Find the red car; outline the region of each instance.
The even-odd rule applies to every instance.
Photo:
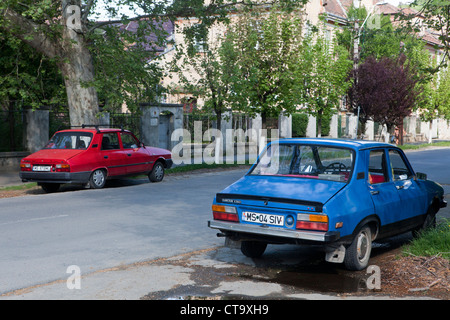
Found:
[[[82,129],[58,130],[43,149],[22,159],[20,166],[20,177],[23,182],[36,182],[47,192],[53,192],[58,190],[60,184],[71,183],[84,184],[89,183],[90,188],[103,188],[107,179],[142,174],[147,174],[151,182],[159,182],[163,180],[165,169],[172,167],[171,151],[163,149],[144,146],[130,131],[121,129],[87,128],[83,126]]]

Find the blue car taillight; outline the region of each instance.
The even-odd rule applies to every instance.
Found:
[[[239,218],[237,214],[237,211],[235,207],[219,205],[212,205],[213,217],[216,220],[222,220],[234,222],[239,222]]]
[[[309,214],[299,213],[298,215],[297,213],[297,218],[296,229],[306,230],[323,231],[328,231],[328,217],[327,215],[317,214]]]

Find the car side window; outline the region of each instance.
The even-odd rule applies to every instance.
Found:
[[[387,166],[385,154],[385,150],[371,150],[370,153],[368,173],[369,173],[369,183],[372,184],[384,183],[390,181],[387,172]]]
[[[121,133],[122,144],[124,149],[133,149],[138,148],[139,144],[139,143],[131,134],[127,133]]]
[[[412,178],[412,173],[400,153],[396,150],[389,150],[389,157],[392,170],[393,176],[394,181],[405,180]]]
[[[120,149],[119,141],[118,138],[117,133],[104,133],[103,136],[102,141],[102,145],[101,149],[104,150],[115,150]]]

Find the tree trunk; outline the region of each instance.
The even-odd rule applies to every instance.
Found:
[[[267,129],[267,113],[263,111],[262,113],[261,111],[261,119],[262,125],[262,129]]]
[[[62,16],[62,23],[64,26],[62,33],[62,47],[64,50],[64,59],[58,64],[64,78],[66,88],[71,126],[80,126],[83,124],[93,125],[98,124],[97,114],[99,113],[98,98],[95,88],[91,86],[87,86],[88,83],[94,80],[94,69],[92,53],[89,51],[83,31],[86,28],[81,25],[81,16],[76,16],[77,11],[70,11],[68,6],[73,2],[69,0],[62,0],[62,7],[66,8]],[[81,1],[74,1],[76,7],[81,8]]]
[[[82,124],[98,124],[97,115],[99,111],[97,93],[94,87],[87,87],[87,83],[94,79],[94,69],[92,55],[87,46],[83,31],[85,28],[81,23],[79,12],[70,12],[69,7],[74,7],[81,8],[81,0],[63,0],[62,5],[63,11],[61,17],[61,35],[55,35],[50,29],[48,25],[44,23],[40,25],[9,8],[3,12],[3,18],[7,22],[4,26],[9,32],[29,45],[39,52],[50,58],[55,58],[58,62],[58,66],[64,78],[66,88],[70,117],[71,126],[78,126]]]
[[[59,64],[65,83],[69,109],[70,119],[71,126],[80,126],[83,124],[88,124],[93,125],[98,124],[98,119],[96,116],[99,112],[97,92],[94,87],[87,87],[83,84],[93,80],[94,76],[94,68],[91,54],[87,49],[82,46],[76,45],[72,45],[68,54],[67,61],[64,61]]]

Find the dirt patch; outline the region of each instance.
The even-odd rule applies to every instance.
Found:
[[[441,299],[450,300],[450,261],[438,256],[429,257],[411,256],[400,256],[400,251],[397,255],[391,255],[377,261],[377,265],[381,267],[381,285],[383,293],[396,296],[423,296]]]
[[[22,196],[35,195],[42,194],[46,193],[41,189],[43,188],[37,186],[24,190],[1,190],[0,188],[0,198],[8,198]]]

